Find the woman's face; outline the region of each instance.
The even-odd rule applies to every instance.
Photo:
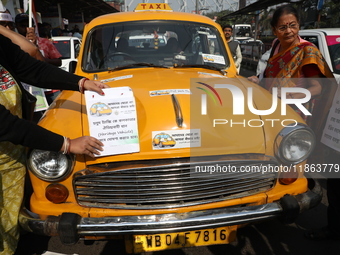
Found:
[[[293,14],[283,14],[279,19],[276,26],[273,31],[275,35],[276,35],[282,46],[288,46],[293,45],[299,42],[298,36],[299,28],[299,24],[296,18]]]

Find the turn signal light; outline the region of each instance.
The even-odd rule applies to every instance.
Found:
[[[294,183],[297,180],[298,176],[298,172],[294,171],[295,172],[282,172],[280,175],[279,180],[280,184],[286,185]]]
[[[65,202],[68,197],[69,193],[68,189],[63,185],[61,184],[50,184],[46,189],[45,194],[46,198],[53,203],[57,204]]]

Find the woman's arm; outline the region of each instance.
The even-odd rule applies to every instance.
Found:
[[[91,136],[84,136],[73,139],[67,139],[65,144],[64,137],[41,127],[37,125],[33,122],[21,119],[17,116],[11,114],[4,106],[0,104],[0,122],[3,123],[0,127],[0,142],[7,141],[11,142],[14,144],[20,144],[31,148],[52,151],[66,151],[75,154],[85,154],[91,157],[95,155],[99,155],[102,150],[103,143]]]
[[[21,144],[21,145],[33,148],[45,150],[58,151],[61,149],[64,141],[63,137],[59,135],[49,131],[37,125],[33,122],[22,119],[15,115],[14,115],[2,105],[0,103],[0,122],[2,123],[0,126],[0,142],[4,141],[8,141],[14,144]]]
[[[46,61],[45,60],[40,51],[38,47],[33,43],[28,40],[23,36],[11,30],[6,28],[7,27],[0,26],[0,34],[1,34],[9,38],[14,43],[18,45],[22,50],[26,52],[33,57],[39,60],[44,61]]]
[[[319,79],[322,77],[318,76],[314,76],[316,77],[309,77],[305,79],[308,80],[308,87],[305,88],[311,93],[311,96],[312,98],[320,95],[322,91],[322,86],[319,81]],[[287,97],[287,98],[291,98],[296,99],[304,98],[307,96],[303,93],[289,93]],[[278,93],[280,96],[280,92],[278,89]]]
[[[302,71],[304,78],[303,78],[307,84],[306,89],[310,90],[311,96],[312,98],[317,96],[321,94],[322,90],[322,86],[320,82],[320,78],[324,77],[319,68],[316,64],[307,64],[309,65],[305,65],[302,67]],[[292,98],[303,98],[306,96],[302,93],[291,93],[290,96]]]

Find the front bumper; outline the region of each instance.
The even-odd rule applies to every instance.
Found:
[[[49,236],[59,235],[63,243],[68,244],[76,243],[80,236],[103,236],[141,234],[153,234],[162,233],[179,232],[244,224],[275,218],[281,218],[284,222],[289,223],[293,222],[300,213],[313,207],[320,203],[322,196],[322,190],[320,185],[317,180],[312,179],[308,179],[309,188],[307,192],[295,196],[287,195],[275,202],[262,205],[239,207],[228,207],[183,213],[178,213],[155,215],[128,216],[95,218],[82,218],[78,215],[73,213],[64,213],[60,216],[50,216],[45,220],[40,219],[24,208],[21,211],[19,218],[20,225],[27,231]]]

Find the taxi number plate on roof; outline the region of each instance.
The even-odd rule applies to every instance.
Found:
[[[212,229],[208,229],[191,231],[175,233],[157,234],[151,235],[133,235],[134,247],[134,252],[137,253],[154,251],[170,249],[175,249],[187,247],[212,245],[219,244],[226,244],[231,242],[235,240],[236,236],[236,227],[233,226],[229,227],[224,227]]]

